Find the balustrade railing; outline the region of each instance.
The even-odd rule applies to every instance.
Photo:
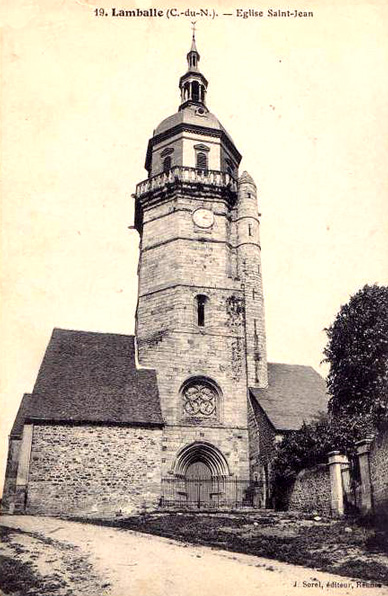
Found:
[[[230,174],[216,170],[206,170],[181,166],[174,166],[167,172],[163,172],[153,177],[140,182],[136,187],[136,196],[138,197],[148,192],[161,187],[168,183],[172,183],[177,180],[182,182],[193,183],[200,183],[220,187],[228,187],[233,191],[237,191],[237,182]]]

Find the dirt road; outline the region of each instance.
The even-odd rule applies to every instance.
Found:
[[[50,518],[23,516],[1,516],[0,525],[22,530],[33,535],[39,533],[53,550],[62,545],[70,558],[74,552],[74,561],[82,570],[82,582],[77,583],[77,575],[72,577],[73,584],[68,584],[75,595],[94,596],[274,596],[308,596],[325,593],[332,595],[374,596],[387,595],[387,588],[377,588],[342,577],[277,562],[272,560],[211,549],[207,547],[186,545],[167,539],[124,530],[90,525]],[[51,564],[55,567],[55,556],[50,552]]]

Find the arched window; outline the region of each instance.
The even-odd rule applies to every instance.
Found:
[[[202,152],[198,152],[196,156],[196,165],[197,169],[207,170],[208,166],[208,162],[206,153]]]
[[[163,160],[163,172],[167,173],[170,171],[171,167],[171,158],[172,157],[168,156]]]
[[[234,176],[234,165],[232,161],[232,160],[227,157],[225,160],[227,167],[227,172],[230,176]]]
[[[199,90],[200,92],[199,84],[197,81],[193,81],[192,84],[192,100],[198,102],[200,99]]]
[[[205,314],[206,304],[208,299],[207,296],[203,295],[198,295],[196,296],[197,316],[197,325],[201,327],[205,327]]]

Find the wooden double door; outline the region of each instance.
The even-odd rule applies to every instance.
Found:
[[[188,467],[185,480],[186,487],[187,501],[191,506],[199,508],[208,508],[215,504],[214,497],[216,496],[218,489],[218,484],[217,479],[213,478],[210,468],[204,462],[198,461]]]

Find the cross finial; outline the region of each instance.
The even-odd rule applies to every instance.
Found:
[[[191,22],[192,26],[193,36],[192,34],[193,40],[195,40],[196,24],[196,20],[195,22]]]

